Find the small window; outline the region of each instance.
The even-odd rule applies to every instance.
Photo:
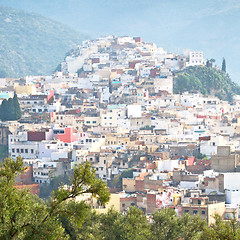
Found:
[[[183,212],[188,213],[189,213],[189,210],[186,210]]]
[[[28,149],[25,149],[25,153],[28,153]]]
[[[12,149],[12,153],[15,153],[15,149]]]
[[[205,215],[205,211],[202,211],[202,215]]]
[[[31,151],[32,155],[34,152],[34,150],[32,148]]]
[[[193,210],[193,214],[197,214],[199,212],[197,210]]]

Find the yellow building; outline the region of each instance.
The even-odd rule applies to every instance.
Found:
[[[122,189],[126,192],[134,192],[136,191],[135,186],[135,179],[131,178],[122,178]]]
[[[15,89],[16,94],[23,94],[32,95],[36,94],[36,87],[33,85],[19,86],[18,84],[16,85],[15,83],[14,87],[14,91]]]
[[[86,193],[80,196],[76,197],[76,201],[84,201],[95,210],[96,210],[97,213],[106,213],[112,208],[119,212],[120,212],[120,195],[118,194],[110,194],[110,199],[108,203],[104,205],[101,205],[97,199],[91,196],[93,195],[89,193]]]

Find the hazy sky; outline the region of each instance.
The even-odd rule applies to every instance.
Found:
[[[89,35],[93,38],[108,35],[121,35],[142,36],[145,41],[153,42],[169,51],[177,51],[181,52],[183,48],[189,48],[193,50],[203,50],[206,58],[215,58],[218,65],[221,65],[222,57],[225,57],[227,64],[227,70],[234,81],[240,83],[240,74],[239,70],[240,62],[240,0],[203,0],[199,1],[193,0],[140,0],[136,1],[130,0],[39,0],[0,0],[1,5],[22,9],[28,11],[35,12],[63,23],[78,31]]]

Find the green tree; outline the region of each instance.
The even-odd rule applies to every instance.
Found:
[[[222,71],[226,73],[226,62],[225,58],[223,58],[222,65]]]
[[[116,240],[121,239],[121,238],[123,234],[123,229],[124,228],[120,227],[123,221],[123,215],[120,213],[112,209],[110,209],[107,214],[102,214],[100,220],[101,224],[99,228],[101,239],[112,240]]]
[[[0,239],[68,239],[69,235],[65,231],[60,220],[61,217],[66,218],[71,222],[80,227],[89,208],[83,201],[77,203],[74,201],[75,197],[84,193],[90,193],[98,199],[103,204],[109,200],[109,192],[105,183],[96,177],[95,172],[91,167],[90,163],[86,163],[75,168],[74,171],[71,183],[71,187],[58,189],[52,193],[52,198],[45,202],[37,197],[32,195],[26,190],[19,190],[14,187],[15,179],[16,175],[24,171],[22,159],[19,157],[15,160],[8,157],[1,166],[0,171]]]
[[[46,198],[50,197],[52,191],[54,191],[58,190],[59,187],[65,185],[69,185],[70,183],[70,178],[69,176],[65,174],[66,175],[61,175],[53,178],[53,179],[50,180],[50,185],[49,183],[45,183],[41,185],[40,186],[40,192],[39,196],[42,198]]]
[[[10,120],[15,120],[15,106],[13,102],[13,100],[14,99],[10,98],[8,100],[8,108],[7,115],[8,115],[7,119]]]
[[[192,239],[197,240],[195,239],[200,239],[205,236],[204,235],[207,228],[207,223],[205,220],[201,219],[199,215],[192,217],[188,214],[184,214],[181,218],[181,233],[180,237],[183,239],[189,240]]]
[[[18,99],[16,94],[15,93],[13,98],[9,98],[8,100],[4,99],[1,105],[0,110],[0,119],[3,121],[8,121],[17,120],[21,118],[21,109],[19,104]]]
[[[21,118],[22,114],[20,106],[17,95],[15,92],[13,99],[14,114],[14,120],[17,120]]]
[[[214,240],[222,239],[229,240],[236,239],[240,239],[240,231],[239,226],[235,218],[228,221],[223,221],[220,216],[216,214],[214,217],[215,221],[215,223],[211,224],[210,227],[205,229],[204,236],[203,235],[201,239]]]
[[[181,224],[181,220],[177,215],[174,209],[168,208],[164,209],[163,209],[159,212],[157,212],[157,211],[152,214],[152,218],[153,222],[151,225],[151,229],[152,237],[153,240],[166,240],[170,239],[174,240],[175,239],[179,239],[180,233],[182,228]]]
[[[0,107],[0,117],[2,121],[6,121],[8,118],[8,109],[9,111],[8,106],[8,102],[5,98],[2,102],[2,103]]]
[[[135,239],[142,240],[147,240],[151,238],[150,225],[147,220],[146,216],[144,215],[140,209],[131,206],[127,212],[128,213],[124,214],[119,225],[120,230],[121,228],[121,237],[118,239],[127,240],[131,240]]]

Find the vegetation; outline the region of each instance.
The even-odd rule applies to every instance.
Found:
[[[226,62],[225,58],[223,58],[222,65],[222,71],[226,73]]]
[[[71,233],[70,239],[75,240],[85,240],[89,239],[104,240],[131,240],[135,239],[146,240],[177,240],[181,239],[192,240],[196,240],[231,239],[239,239],[240,232],[238,223],[234,218],[229,221],[223,221],[217,214],[215,217],[216,222],[208,227],[205,220],[203,220],[197,215],[193,217],[186,213],[183,217],[178,217],[174,209],[169,208],[163,209],[159,212],[153,212],[150,223],[139,208],[134,207],[130,207],[126,213],[122,214],[112,209],[106,214],[96,214],[96,212],[89,212],[84,222],[80,228],[75,227],[69,221],[65,221],[63,225],[66,231]]]
[[[96,178],[95,172],[89,163],[86,163],[75,168],[71,182],[71,188],[62,188],[52,192],[52,196],[46,203],[36,196],[32,195],[26,190],[19,190],[14,187],[15,179],[16,175],[24,171],[23,162],[19,156],[16,160],[10,158],[6,158],[0,169],[0,239],[51,239],[68,239],[68,235],[65,231],[60,220],[62,218],[66,218],[69,222],[74,223],[74,227],[80,227],[89,209],[89,208],[83,201],[79,202],[74,201],[75,197],[84,193],[90,193],[97,197],[102,204],[105,204],[109,199],[109,192],[105,184],[100,179]]]
[[[8,155],[8,146],[0,145],[0,162],[4,160],[4,157],[5,159]]]
[[[16,94],[15,93],[13,98],[9,98],[8,100],[4,99],[0,107],[0,119],[3,121],[12,121],[20,119],[22,114],[21,113],[21,109],[19,104],[18,99]]]
[[[213,95],[219,98],[219,99],[231,101],[234,94],[240,94],[240,87],[236,83],[232,82],[228,74],[223,71],[211,67],[211,63],[214,62],[209,60],[208,64],[206,64],[210,67],[204,66],[199,66],[189,67],[180,72],[176,73],[176,77],[174,79],[174,94],[181,93],[185,91],[194,92],[198,91],[204,95]]]
[[[131,167],[131,169],[124,170],[124,171],[114,177],[114,179],[108,184],[112,187],[110,188],[122,188],[122,179],[125,178],[133,178],[133,171],[134,171]]]
[[[22,77],[26,75],[40,75],[51,74],[59,63],[64,59],[65,54],[69,49],[74,48],[86,37],[77,33],[65,26],[49,19],[43,17],[39,15],[22,11],[4,7],[0,7],[0,27],[1,31],[0,40],[0,77]]]
[[[149,222],[141,210],[135,207],[131,207],[123,214],[111,209],[105,214],[98,214],[90,209],[84,202],[74,202],[75,197],[84,193],[92,193],[104,205],[109,199],[109,192],[105,184],[95,176],[95,172],[88,162],[75,168],[71,182],[71,188],[61,188],[52,192],[52,196],[46,203],[35,195],[31,195],[26,189],[20,190],[14,187],[15,179],[16,175],[24,171],[23,162],[20,156],[15,160],[9,158],[5,159],[4,163],[0,165],[0,239],[38,239],[57,240],[61,239],[82,240],[131,240],[136,239],[143,240],[194,239],[202,240],[223,239],[240,239],[240,230],[238,222],[234,218],[224,222],[217,214],[215,217],[215,223],[207,227],[207,223],[198,216],[191,217],[188,213],[179,218],[174,209],[169,208],[163,209],[159,212],[154,212],[151,217]]]
[[[45,183],[41,185],[40,186],[40,194],[39,194],[41,198],[49,198],[51,194],[52,191],[57,191],[59,187],[66,185],[70,185],[71,181],[69,176],[65,174],[65,175],[58,176],[53,178],[50,182],[50,185],[49,183]]]

